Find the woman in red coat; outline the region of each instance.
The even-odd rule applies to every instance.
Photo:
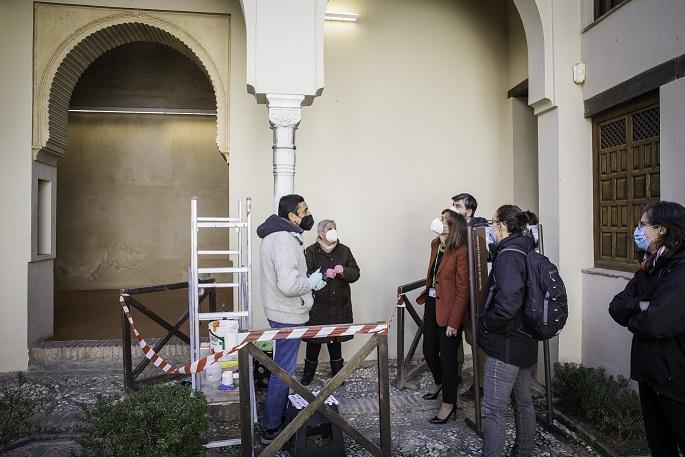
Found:
[[[425,304],[423,331],[423,349],[426,362],[433,376],[434,384],[430,392],[424,395],[424,399],[434,400],[442,390],[442,405],[436,416],[430,420],[431,423],[444,424],[453,414],[456,421],[456,410],[458,382],[458,350],[461,343],[461,336],[469,295],[468,260],[466,244],[467,236],[467,223],[462,215],[451,209],[442,210],[441,217],[434,220],[431,224],[431,230],[438,235],[431,244],[431,254],[428,269],[425,289],[417,299],[417,304]]]

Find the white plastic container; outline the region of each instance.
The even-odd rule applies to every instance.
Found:
[[[210,347],[214,353],[228,350],[236,346],[238,342],[238,336],[239,324],[237,320],[221,320],[213,321],[208,324],[209,332]]]
[[[221,379],[221,384],[224,386],[232,386],[233,384],[233,372],[229,370],[222,372]]]
[[[206,367],[204,371],[206,380],[210,383],[215,384],[219,383],[222,379],[222,369],[220,363],[216,362]]]

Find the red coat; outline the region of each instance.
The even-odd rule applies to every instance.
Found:
[[[463,325],[469,300],[468,254],[465,245],[458,248],[444,253],[436,275],[436,316],[437,324],[442,327],[449,326],[459,330]],[[426,282],[426,287],[417,299],[417,304],[424,304],[428,295],[428,290],[431,285],[431,275],[439,244],[439,240],[435,239],[431,245],[431,253]]]

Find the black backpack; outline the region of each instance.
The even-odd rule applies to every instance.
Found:
[[[526,300],[522,312],[523,331],[539,341],[547,340],[559,334],[567,321],[568,313],[568,299],[564,283],[559,274],[558,268],[545,256],[535,251],[525,252],[521,250],[512,248],[506,248],[501,251],[514,251],[526,256],[527,284]]]

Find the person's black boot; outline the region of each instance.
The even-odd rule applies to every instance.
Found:
[[[305,364],[303,374],[301,378],[300,383],[305,386],[309,385],[312,381],[315,375],[318,362],[316,361],[311,361],[305,358]]]
[[[340,359],[330,360],[331,373],[331,377],[335,376],[343,367],[344,363],[344,361],[341,357]],[[344,384],[344,380],[342,384],[340,385]]]

